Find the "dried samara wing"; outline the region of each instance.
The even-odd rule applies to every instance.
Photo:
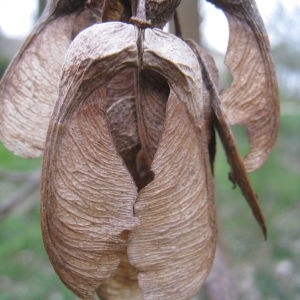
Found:
[[[0,84],[0,139],[11,152],[23,157],[39,157],[43,152],[46,133],[48,128],[49,120],[53,110],[55,102],[58,96],[58,89],[61,72],[61,67],[63,63],[66,51],[76,31],[82,29],[95,22],[99,19],[91,10],[86,7],[84,0],[71,1],[61,0],[49,0],[43,14],[33,30],[26,40],[16,56],[11,63],[3,77]],[[98,9],[101,11],[101,5],[100,0]]]
[[[267,33],[254,0],[241,0],[237,1],[225,0],[207,0],[223,10],[228,20],[230,34],[225,63],[229,68],[233,77],[233,82],[231,86],[223,91],[220,96],[223,109],[227,119],[231,125],[243,125],[247,130],[249,145],[249,150],[244,160],[246,171],[251,172],[257,170],[265,161],[271,152],[277,138],[279,127],[279,97],[276,76]]]
[[[266,228],[256,195],[251,186],[247,174],[261,166],[273,147],[278,130],[278,94],[268,40],[254,1],[210,0],[225,12],[230,25],[230,37],[226,60],[234,79],[232,85],[219,95],[216,86],[217,73],[209,56],[192,41],[186,41],[153,27],[162,27],[173,14],[181,0],[89,0],[85,1],[49,0],[43,16],[7,70],[0,84],[0,137],[6,147],[16,154],[26,157],[36,157],[44,153],[41,190],[41,213],[44,244],[55,270],[62,280],[75,294],[84,299],[92,299],[95,292],[103,299],[190,299],[200,288],[209,273],[214,257],[217,237],[215,209],[213,198],[213,163],[215,151],[215,128],[220,136],[231,168],[231,179],[239,185],[266,237]],[[239,123],[247,128],[250,146],[247,156],[243,159],[237,149],[230,126]]]
[[[116,0],[48,0],[45,10],[32,32],[26,40],[8,68],[0,83],[0,139],[7,148],[15,154],[27,158],[39,157],[43,154],[45,139],[51,115],[58,96],[58,91],[61,69],[67,49],[75,36],[82,30],[96,23],[118,20],[129,22],[135,7],[134,1]],[[159,1],[149,0],[147,4],[147,11],[153,26],[163,26],[172,15],[180,0],[163,0]]]
[[[42,175],[42,228],[45,245],[54,268],[65,284],[83,299],[91,299],[95,292],[107,299],[188,299],[197,293],[209,272],[214,256],[216,241],[215,209],[213,199],[213,182],[207,142],[210,133],[206,129],[204,105],[202,98],[202,78],[197,58],[185,42],[158,29],[139,29],[135,26],[111,21],[88,28],[78,35],[69,48],[63,70],[58,100],[49,126]],[[116,115],[120,115],[118,128],[114,122]],[[137,45],[142,45],[142,53]]]

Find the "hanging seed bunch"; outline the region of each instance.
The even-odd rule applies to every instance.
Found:
[[[74,293],[83,299],[92,299],[95,292],[103,299],[188,299],[197,293],[210,271],[215,254],[217,231],[213,189],[213,164],[215,152],[215,131],[220,135],[231,169],[230,178],[239,186],[266,238],[266,226],[254,192],[251,187],[247,173],[258,169],[265,161],[274,145],[278,130],[279,110],[277,85],[267,35],[254,1],[210,0],[225,12],[231,32],[225,61],[234,76],[230,87],[220,93],[217,89],[217,72],[212,59],[194,41],[187,41],[160,29],[172,17],[181,0],[91,0],[87,1],[49,0],[45,12],[4,75],[0,87],[0,137],[5,146],[15,154],[24,157],[44,156],[41,189],[41,213],[44,244],[54,268],[61,279]],[[247,130],[250,148],[246,157],[242,158],[237,149],[230,127],[236,124],[244,126]]]

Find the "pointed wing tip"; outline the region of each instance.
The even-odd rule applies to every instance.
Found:
[[[257,198],[254,203],[253,201],[250,205],[254,216],[260,227],[265,241],[267,240],[268,236],[267,227],[266,225],[264,216],[261,209],[260,208],[257,202]]]
[[[267,229],[264,223],[262,226],[262,228],[264,239],[266,242],[268,238],[268,234]]]

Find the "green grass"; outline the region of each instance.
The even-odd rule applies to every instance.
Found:
[[[74,299],[72,293],[68,291],[58,279],[54,273],[44,250],[40,230],[38,205],[28,213],[20,216],[11,216],[1,223],[0,240],[0,257],[1,261],[0,270],[0,286],[1,294],[0,299],[34,299],[38,300],[43,299]]]
[[[36,197],[36,203],[33,209],[9,215],[0,221],[0,300],[15,300],[19,299],[28,300],[54,299],[56,300],[71,299],[75,298],[71,292],[62,284],[55,274],[48,259],[45,251],[43,245],[40,228],[39,205],[39,201]],[[1,145],[0,148],[0,169],[24,172],[27,171],[33,171],[39,168],[41,164],[41,159],[24,159],[17,157],[12,154]],[[1,194],[0,202],[5,200],[17,190],[19,184],[8,182],[1,182],[0,186],[1,190]]]
[[[23,171],[28,171],[37,169],[41,164],[41,159],[24,159],[16,156],[11,153],[1,144],[0,145],[0,169],[14,170]]]
[[[232,184],[227,180],[228,166],[219,144],[216,162],[216,199],[218,210],[220,236],[229,261],[239,286],[242,290],[242,299],[255,299],[252,295],[257,294],[257,299],[278,300],[300,299],[300,237],[299,232],[300,224],[299,220],[300,202],[300,141],[299,136],[300,120],[298,116],[282,118],[280,137],[274,151],[262,169],[251,175],[251,180],[257,193],[268,224],[269,237],[267,242],[264,241],[261,233],[244,199],[238,189],[232,190]],[[51,300],[76,299],[73,295],[59,280],[53,271],[44,249],[40,231],[39,206],[37,198],[35,208],[23,213],[13,214],[4,219],[0,223],[0,300],[34,300],[47,299]],[[22,170],[35,170],[40,166],[41,160],[25,160],[16,157],[0,146],[0,169]],[[15,185],[4,181],[0,186],[2,188],[0,201],[15,190]],[[242,131],[238,129],[236,132],[242,151],[246,151],[245,139],[241,137]],[[286,261],[292,266],[291,270],[287,270],[287,274],[283,275],[282,267]]]

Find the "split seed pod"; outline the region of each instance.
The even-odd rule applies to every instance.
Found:
[[[196,56],[182,40],[156,29],[146,29],[142,32],[134,26],[115,22],[92,26],[83,32],[71,43],[64,66],[58,101],[49,127],[42,176],[42,226],[44,242],[54,268],[66,285],[82,298],[90,299],[97,288],[99,294],[116,293],[109,285],[122,286],[122,268],[129,268],[139,296],[143,295],[144,299],[187,299],[197,292],[209,272],[214,256],[216,240],[215,210],[213,202],[213,187],[210,161],[207,146],[208,135],[206,129],[201,73]],[[169,93],[163,88],[162,96],[165,100],[165,111],[156,112],[164,116],[161,135],[156,146],[151,141],[151,134],[147,134],[154,125],[150,117],[152,105],[135,119],[135,112],[122,99],[111,104],[106,100],[111,78],[114,87],[114,78],[128,69],[135,72],[136,111],[139,106],[138,101],[157,101],[161,92],[157,89],[154,99],[144,77],[163,80],[163,86],[168,85]],[[121,138],[110,130],[109,112],[120,105],[118,111],[128,111],[133,128],[130,132],[139,136],[135,138],[121,137],[127,142],[133,140],[133,148],[138,138],[142,152],[149,145],[157,149],[150,164],[151,182],[139,188],[133,178],[131,168],[121,154],[114,139]],[[141,175],[139,166],[143,152],[136,155],[136,172]],[[137,41],[140,37],[142,48],[137,47]],[[146,156],[146,168],[149,160]],[[161,123],[159,117],[156,122]]]
[[[254,1],[210,0],[224,11],[229,21],[231,33],[227,55],[227,63],[234,77],[233,85],[218,96],[207,58],[193,42],[188,42],[190,49],[183,41],[157,30],[146,29],[144,33],[131,25],[116,23],[95,26],[79,35],[68,52],[58,95],[61,68],[66,51],[74,37],[85,28],[97,22],[114,20],[129,21],[136,1],[116,0],[105,1],[100,0],[84,1],[50,0],[40,21],[9,68],[0,84],[0,135],[3,142],[13,152],[26,158],[42,155],[49,121],[57,96],[58,100],[49,128],[43,169],[42,196],[42,222],[45,245],[55,269],[64,282],[78,295],[87,299],[96,291],[103,299],[178,299],[184,299],[195,294],[208,273],[214,254],[216,231],[212,189],[212,169],[214,150],[213,126],[217,127],[232,169],[232,178],[241,188],[265,234],[266,230],[263,218],[246,173],[257,169],[265,160],[273,147],[278,130],[278,94],[268,40]],[[169,18],[180,1],[176,0],[146,0],[147,15],[153,26],[160,26]],[[250,149],[244,163],[237,150],[228,122],[245,126],[248,131]]]

